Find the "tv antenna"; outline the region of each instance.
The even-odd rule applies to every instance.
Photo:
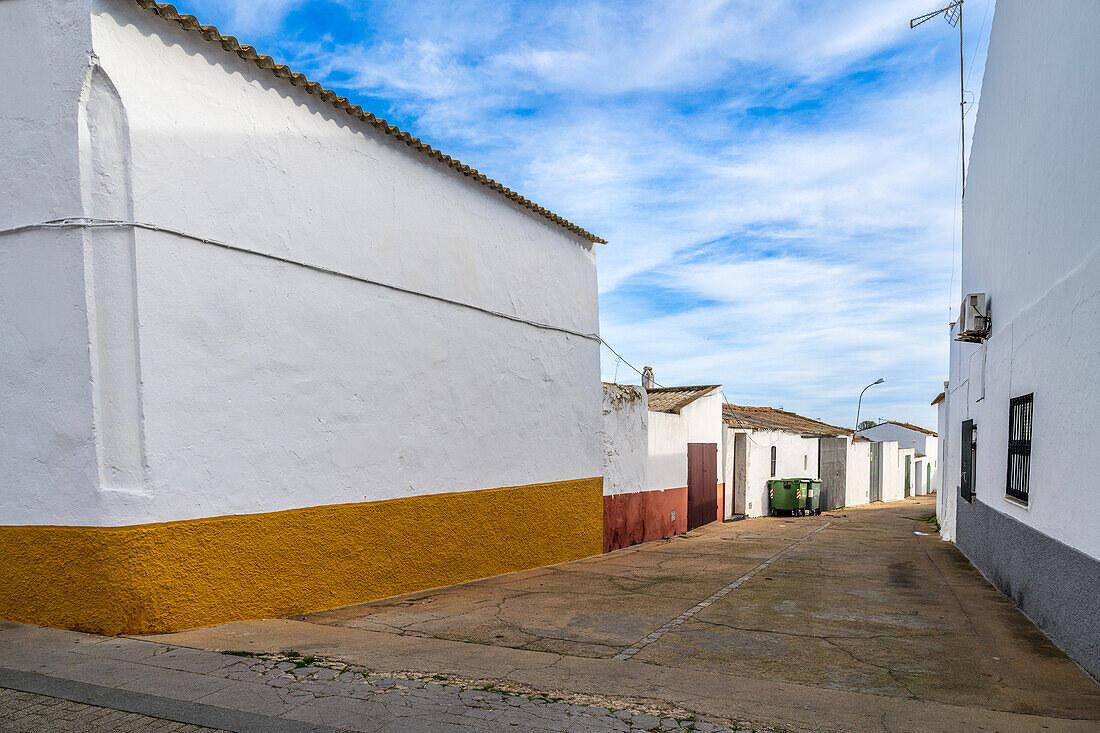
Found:
[[[938,16],[942,15],[948,24],[959,29],[960,73],[961,170],[962,176],[961,189],[963,199],[965,195],[965,166],[966,162],[965,149],[965,93],[963,43],[963,27],[962,23],[963,7],[963,0],[954,0],[945,7],[911,19],[910,28],[912,29]]]

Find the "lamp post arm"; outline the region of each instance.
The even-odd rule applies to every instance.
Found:
[[[881,379],[864,387],[859,396],[859,399],[857,403],[857,414],[855,426],[855,429],[858,433],[859,427],[859,421],[861,406],[862,397],[867,390],[871,387],[884,381]]]

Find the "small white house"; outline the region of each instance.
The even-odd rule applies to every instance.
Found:
[[[733,489],[727,494],[726,515],[740,514],[751,517],[766,516],[769,512],[767,481],[772,478],[823,478],[823,508],[834,508],[846,504],[848,474],[846,468],[851,431],[779,409],[725,404],[722,413],[725,428],[726,458],[724,481]],[[822,439],[833,441],[826,444],[829,484],[827,488],[821,471]],[[837,439],[845,444],[840,449]]]
[[[1100,535],[1098,528],[1097,419],[1100,414],[1100,204],[1100,65],[1096,29],[1100,27],[1100,2],[1084,0],[1036,3],[1013,0],[996,4],[965,189],[962,248],[960,317],[950,329],[950,375],[942,408],[943,493],[954,492],[956,504],[942,503],[941,526],[983,575],[1013,600],[1038,627],[1094,677],[1100,677]]]
[[[871,427],[859,430],[857,434],[873,441],[893,441],[898,443],[899,447],[912,449],[909,468],[909,495],[922,495],[935,492],[938,487],[938,436],[936,432],[905,422],[886,421]],[[902,466],[903,480],[906,467]]]
[[[220,31],[150,0],[2,0],[0,15],[0,103],[0,491],[0,618],[107,633],[147,633],[335,607],[598,554],[602,543],[601,405],[595,244],[602,240]]]
[[[717,385],[648,388],[604,383],[604,419],[603,438],[605,458],[604,511],[604,552],[678,534],[724,517],[722,510],[725,485],[721,482],[720,469],[724,459],[722,452],[721,386]]]

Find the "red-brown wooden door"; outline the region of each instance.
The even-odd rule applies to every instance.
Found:
[[[717,520],[717,444],[707,443],[688,443],[688,530]]]

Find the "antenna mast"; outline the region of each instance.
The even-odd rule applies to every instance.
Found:
[[[962,13],[963,0],[953,0],[948,6],[910,20],[910,28],[914,28],[935,17],[942,15],[948,24],[959,29],[960,69],[960,116],[961,166],[962,180],[961,185],[962,197],[965,197],[966,164],[965,145],[965,94]]]

